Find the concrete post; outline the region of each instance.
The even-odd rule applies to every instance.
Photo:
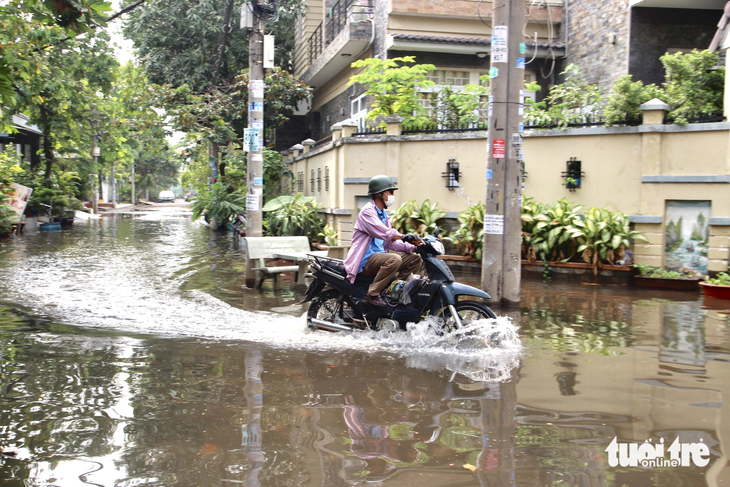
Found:
[[[484,243],[481,287],[490,294],[492,303],[516,306],[520,300],[521,266],[521,195],[522,117],[520,109],[522,102],[521,93],[524,83],[525,55],[523,29],[526,11],[525,0],[510,0],[494,8],[490,78],[490,108]]]
[[[383,118],[387,125],[386,131],[386,135],[391,136],[400,136],[402,133],[402,128],[401,124],[405,118],[405,117],[398,115],[394,115]]]

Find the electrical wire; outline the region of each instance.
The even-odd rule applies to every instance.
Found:
[[[487,23],[483,18],[480,11],[483,0],[479,0],[479,2],[477,6],[477,13],[481,22],[491,30],[493,29],[492,26],[493,25],[487,24]]]

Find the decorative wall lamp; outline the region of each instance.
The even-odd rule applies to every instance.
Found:
[[[581,187],[581,180],[585,177],[585,173],[581,169],[581,162],[574,157],[571,157],[570,160],[566,161],[567,166],[567,170],[561,173],[562,177],[565,178],[563,185],[572,192]]]
[[[447,163],[447,171],[442,173],[442,177],[446,179],[446,188],[452,191],[456,188],[460,187],[459,180],[461,173],[459,170],[459,163],[454,160],[456,159],[450,159]]]

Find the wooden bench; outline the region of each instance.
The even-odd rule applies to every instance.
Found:
[[[298,273],[300,268],[298,265],[282,266],[266,266],[266,259],[273,259],[276,253],[307,252],[311,251],[307,236],[294,237],[243,237],[246,249],[246,285],[250,287],[253,285],[259,289],[266,278],[273,278],[275,288],[279,287],[279,275],[284,272],[293,272]]]

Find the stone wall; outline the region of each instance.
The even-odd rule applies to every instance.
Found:
[[[717,28],[717,24],[722,13],[716,10],[705,10],[654,8],[642,8],[634,7],[631,13],[631,30],[629,74],[633,76],[634,80],[640,80],[646,83],[652,83],[661,84],[664,80],[664,68],[659,58],[670,49],[706,49],[710,44]]]
[[[597,83],[603,87],[610,88],[616,79],[628,72],[629,33],[629,11],[628,0],[566,0],[568,7],[569,28],[568,35],[568,62],[578,66],[588,82]]]

